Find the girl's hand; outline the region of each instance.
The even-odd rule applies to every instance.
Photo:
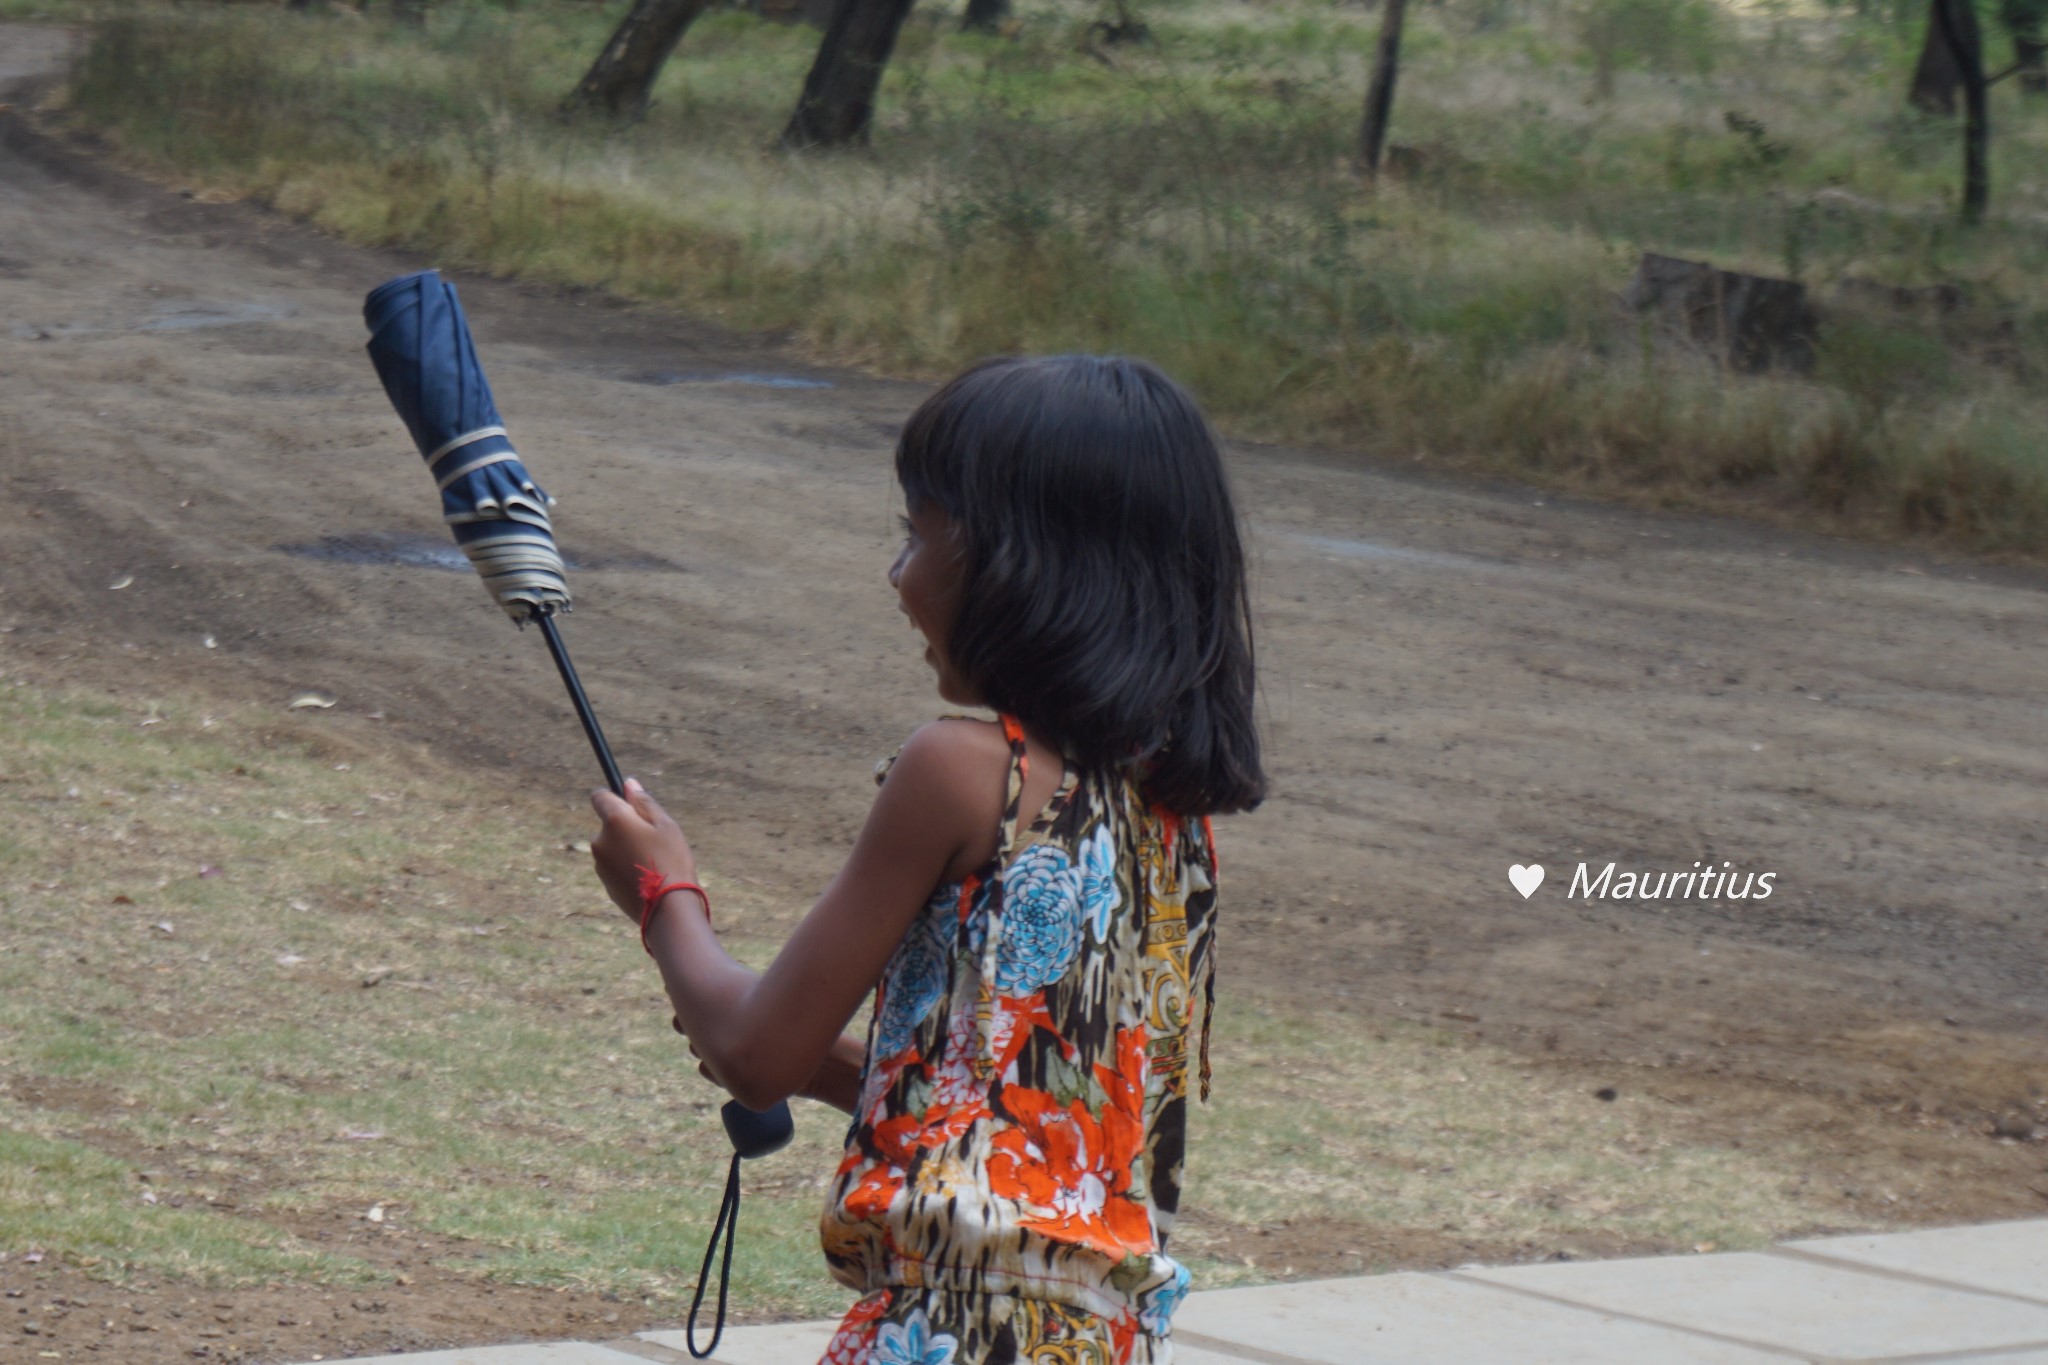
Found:
[[[665,881],[697,881],[693,852],[679,827],[636,779],[627,779],[627,800],[601,788],[591,793],[592,806],[604,823],[601,831],[592,841],[592,855],[597,873],[612,901],[637,924],[641,916],[639,868],[657,870]]]
[[[812,1075],[796,1092],[796,1096],[817,1101],[851,1115],[857,1108],[861,1085],[860,1079],[866,1052],[864,1040],[853,1034],[843,1034]],[[702,1078],[724,1089],[724,1084],[699,1054],[694,1043],[689,1043],[689,1051]]]
[[[694,1044],[689,1044],[688,1049],[692,1058],[697,1064],[698,1074],[704,1079],[723,1088],[722,1084],[699,1055]]]

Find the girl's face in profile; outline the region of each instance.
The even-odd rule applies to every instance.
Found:
[[[926,639],[925,660],[937,673],[937,689],[942,699],[962,706],[979,704],[973,688],[962,679],[950,660],[948,645],[960,608],[963,589],[964,557],[958,526],[935,503],[914,503],[903,520],[904,542],[889,570],[889,580],[899,595],[899,607]]]

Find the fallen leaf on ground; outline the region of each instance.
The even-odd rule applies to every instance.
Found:
[[[288,705],[289,710],[316,709],[330,709],[336,705],[338,699],[330,695],[317,692],[306,692],[298,695]]]

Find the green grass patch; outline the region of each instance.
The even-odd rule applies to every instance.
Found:
[[[260,1225],[213,1216],[203,1211],[144,1202],[153,1189],[139,1182],[134,1168],[81,1143],[40,1136],[35,1132],[48,1118],[0,1103],[0,1242],[22,1251],[54,1248],[87,1267],[108,1266],[118,1275],[140,1265],[187,1280],[215,1284],[238,1284],[308,1279],[344,1284],[371,1277],[363,1262],[316,1251],[287,1234],[266,1231]]]
[[[383,1227],[459,1241],[477,1275],[639,1292],[672,1292],[691,1278],[722,1189],[725,1145],[711,1092],[668,1027],[658,982],[568,841],[589,834],[580,821],[410,761],[334,762],[320,722],[168,702],[130,705],[0,684],[0,824],[0,1079],[17,1099],[0,1112],[10,1136],[0,1194],[0,1248],[38,1248],[110,1267],[223,1281],[375,1275],[368,1265],[306,1255],[276,1229],[303,1217],[383,1215]],[[840,1125],[814,1110],[795,1153],[757,1171],[740,1265],[759,1305],[793,1311],[825,1304],[813,1228]]]
[[[1362,1243],[1387,1230],[1443,1232],[1481,1245],[1539,1247],[1544,1253],[1587,1240],[1679,1250],[1707,1243],[1726,1250],[1760,1247],[1798,1227],[1827,1221],[1824,1206],[1799,1187],[1808,1154],[1767,1144],[1739,1148],[1688,1132],[1681,1115],[1646,1095],[1624,1095],[1608,1103],[1522,1059],[1416,1024],[1328,1024],[1253,1006],[1223,1012],[1230,1064],[1219,1069],[1219,1094],[1195,1151],[1198,1166],[1225,1152],[1230,1170],[1200,1182],[1198,1206],[1250,1227],[1305,1221],[1356,1226]],[[1286,1255],[1285,1236],[1275,1236],[1269,1257]]]

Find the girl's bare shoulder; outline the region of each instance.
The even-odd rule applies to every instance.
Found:
[[[889,770],[889,781],[907,781],[940,794],[958,797],[973,793],[1000,805],[1000,786],[990,792],[989,773],[1001,773],[1009,759],[1009,744],[999,723],[964,717],[945,717],[920,726],[903,744]]]
[[[956,717],[933,721],[917,729],[904,744],[887,773],[878,801],[878,813],[886,808],[890,822],[917,827],[917,835],[948,849],[944,880],[959,880],[981,864],[992,854],[1003,815],[1005,796],[1003,776],[1009,761],[1009,745],[999,723]]]

